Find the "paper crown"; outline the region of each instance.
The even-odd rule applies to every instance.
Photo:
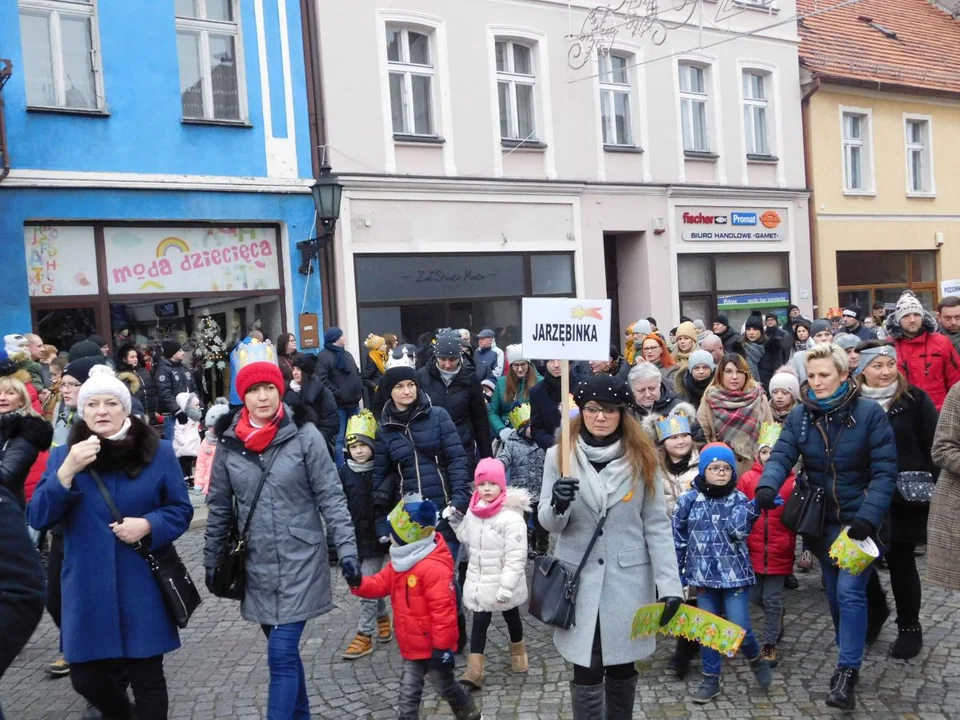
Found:
[[[699,643],[731,658],[736,654],[746,634],[745,629],[721,617],[689,605],[681,605],[678,611],[666,626],[660,627],[660,622],[664,609],[664,603],[655,603],[640,608],[635,614],[631,629],[631,640],[652,635],[656,633],[684,638]]]
[[[674,414],[667,416],[661,416],[656,423],[656,429],[659,443],[671,437],[682,434],[691,434],[690,424],[688,418],[682,414]]]
[[[392,534],[400,544],[409,544],[428,537],[434,532],[437,519],[437,509],[435,504],[428,500],[422,501],[419,495],[412,495],[406,497],[399,502],[390,513],[387,518],[390,525]]]
[[[370,410],[365,409],[359,413],[349,418],[346,427],[346,441],[348,445],[352,444],[358,440],[357,436],[363,436],[370,439],[375,439],[377,430],[377,422]]]
[[[259,341],[252,338],[249,342],[240,343],[237,350],[238,369],[255,362],[269,362],[275,365],[278,365],[276,350],[272,343]]]
[[[772,448],[776,443],[780,436],[782,428],[778,423],[764,423],[761,425],[757,447],[761,448],[765,446]]]
[[[531,409],[529,403],[524,403],[513,408],[508,415],[510,423],[513,428],[519,428],[526,423],[530,421],[531,415]]]

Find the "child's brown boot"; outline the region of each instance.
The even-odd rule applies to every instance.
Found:
[[[363,657],[372,653],[374,649],[371,635],[365,635],[359,632],[343,654],[343,659],[353,660]]]
[[[485,655],[478,653],[470,653],[467,657],[467,669],[458,681],[468,689],[473,690],[477,690],[482,689],[484,678],[484,667]]]
[[[390,642],[393,638],[393,634],[390,617],[388,616],[377,619],[377,642],[384,643]]]
[[[517,643],[510,642],[511,664],[511,668],[514,673],[526,673],[529,668],[528,658],[524,643],[525,642],[521,641]]]

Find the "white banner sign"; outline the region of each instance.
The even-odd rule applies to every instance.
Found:
[[[522,298],[522,340],[524,357],[543,360],[562,359],[579,361],[608,359],[611,345],[611,301],[607,299],[596,300],[561,298]]]
[[[941,298],[948,296],[960,296],[960,279],[956,279],[952,280],[943,280],[940,284],[940,292]]]
[[[24,226],[24,232],[29,290],[30,297],[49,297],[75,295],[95,295],[99,291],[94,233],[93,226],[63,226]]]

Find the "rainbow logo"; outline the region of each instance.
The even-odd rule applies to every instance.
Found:
[[[173,248],[180,250],[183,253],[187,253],[190,249],[183,239],[175,237],[168,237],[158,243],[156,251],[156,257],[161,258],[165,256],[168,249]]]
[[[149,289],[159,290],[163,290],[165,286],[155,281],[150,280],[143,283],[140,288],[140,291],[151,290]]]

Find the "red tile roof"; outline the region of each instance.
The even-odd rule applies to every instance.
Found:
[[[803,67],[827,80],[870,86],[878,84],[922,92],[960,94],[960,22],[928,0],[861,0],[840,8],[803,18],[798,26],[801,38],[800,61]],[[843,0],[797,0],[798,17],[839,4]]]

